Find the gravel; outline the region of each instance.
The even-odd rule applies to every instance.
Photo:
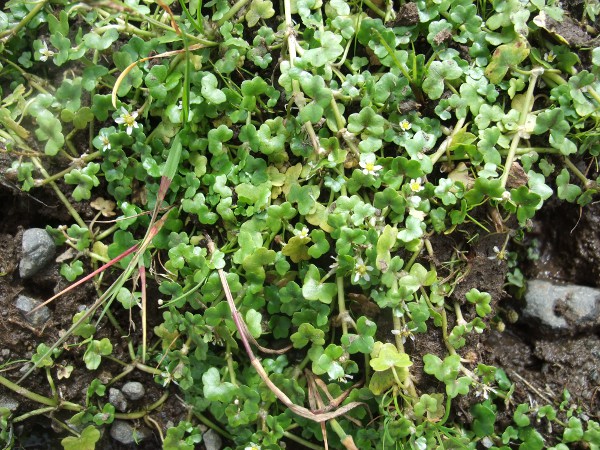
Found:
[[[38,228],[34,228],[24,231],[22,239],[22,248],[23,254],[19,266],[19,273],[22,280],[33,276],[53,259],[56,249],[54,242],[46,230]]]
[[[126,383],[125,383],[121,389],[123,393],[128,399],[133,400],[138,400],[144,397],[145,393],[145,389],[141,382],[131,381]]]
[[[585,286],[570,284],[563,285],[544,280],[529,280],[525,297],[526,305],[523,311],[523,318],[536,320],[544,327],[556,331],[568,334],[574,334],[591,330],[600,325],[600,289],[592,288]]]
[[[217,432],[212,429],[210,429],[203,434],[203,442],[207,450],[220,450],[222,447],[222,440],[220,436]]]
[[[128,406],[127,401],[123,393],[119,389],[113,388],[109,388],[109,401],[117,410],[121,412],[125,412]]]
[[[137,443],[149,437],[151,433],[148,429],[144,427],[135,429],[128,421],[115,420],[111,426],[110,435],[113,439],[123,444],[130,444]]]
[[[51,315],[50,311],[45,305],[29,315],[29,312],[43,303],[43,302],[24,295],[19,295],[15,302],[15,306],[20,312],[23,317],[33,326],[41,326],[50,319]]]

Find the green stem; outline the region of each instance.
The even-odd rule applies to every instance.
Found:
[[[169,392],[167,390],[158,400],[145,408],[144,410],[127,413],[117,413],[113,416],[117,419],[126,420],[138,419],[146,416],[149,412],[154,410],[158,408],[166,401],[169,396]]]
[[[101,241],[105,238],[109,236],[117,230],[119,229],[119,228],[118,224],[114,224],[116,225],[113,225],[109,228],[96,236],[95,237],[95,241]]]
[[[293,26],[293,22],[291,12],[291,0],[284,0],[284,7],[289,60],[292,68],[295,66],[296,52],[297,43]],[[300,112],[304,107],[306,102],[300,88],[298,80],[292,80],[293,99]],[[321,147],[319,140],[316,134],[312,123],[309,121],[303,124],[305,128],[315,152],[319,152]],[[245,0],[239,0],[240,2]]]
[[[15,26],[10,29],[0,33],[0,39],[4,41],[8,41],[11,37],[11,36],[15,35],[31,21],[41,10],[46,4],[49,0],[42,0],[35,4],[35,5],[31,11]]]
[[[596,187],[596,183],[588,179],[575,165],[566,155],[563,159],[565,164],[569,169],[583,184],[585,189],[589,189],[595,187]]]
[[[533,106],[534,94],[535,87],[538,77],[544,73],[543,68],[534,68],[531,72],[528,89],[524,100],[519,120],[518,128],[513,137],[505,162],[503,174],[500,179],[502,188],[505,188],[516,153],[517,148],[521,138],[521,131],[527,120],[527,118]]]
[[[136,361],[135,366],[136,368],[143,372],[154,375],[160,375],[164,372],[162,371],[146,365]]]
[[[33,410],[32,410],[22,415],[17,417],[12,420],[13,423],[17,423],[25,420],[31,417],[38,415],[49,413],[56,410],[56,406],[50,406]]]
[[[442,318],[442,328],[443,340],[447,348],[451,355],[455,355],[456,351],[452,345],[450,344],[448,336],[448,328],[447,330],[448,324],[447,315],[445,310],[442,306],[440,314]]]
[[[235,370],[233,364],[233,360],[230,346],[229,341],[227,341],[226,346],[226,351],[225,356],[230,377],[230,381],[234,386],[238,386],[237,385]]]
[[[374,12],[383,19],[384,19],[386,15],[384,11],[383,11],[376,5],[370,0],[363,0],[363,3],[366,5]]]
[[[341,319],[342,335],[348,334],[348,316],[349,314],[346,308],[344,288],[344,282],[343,277],[338,276],[336,278],[339,315]]]
[[[71,215],[78,225],[84,228],[87,228],[87,226],[83,220],[77,212],[73,207],[70,202],[58,187],[55,182],[50,182],[50,185]],[[49,175],[37,157],[31,157],[31,160],[45,178],[49,177]]]
[[[205,425],[214,430],[227,439],[233,440],[233,436],[227,432],[227,431],[220,427],[208,418],[201,413],[196,411],[192,412],[196,418]]]
[[[238,11],[246,5],[249,1],[250,0],[238,0],[217,23],[219,27],[228,21],[237,14]]]
[[[2,376],[0,376],[0,384],[16,393],[33,401],[54,408],[60,408],[73,411],[80,411],[84,409],[82,406],[69,402],[63,402],[50,398],[41,395],[24,388]]]
[[[35,186],[39,187],[62,178],[73,170],[79,166],[77,164],[73,164],[67,168],[38,182]],[[82,163],[86,163],[95,159],[101,156],[101,152],[97,151],[87,155],[83,156],[79,159]]]
[[[312,443],[298,436],[293,434],[288,431],[284,431],[283,435],[287,438],[297,443],[298,443],[304,447],[307,448],[314,450],[324,450],[324,448],[315,444]]]
[[[432,164],[435,164],[442,156],[447,151],[455,136],[463,127],[466,120],[466,118],[461,118],[456,124],[449,136],[443,142],[438,149],[431,157]]]

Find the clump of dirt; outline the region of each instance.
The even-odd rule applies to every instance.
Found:
[[[522,402],[534,399],[538,404],[559,403],[565,388],[569,391],[575,404],[580,405],[592,417],[597,417],[600,410],[600,397],[597,393],[600,383],[600,340],[597,335],[573,331],[570,336],[559,335],[548,330],[543,330],[522,319],[516,323],[507,325],[507,331],[503,333],[492,333],[486,342],[487,356],[492,363],[504,368],[511,379],[516,384],[515,401]],[[551,201],[537,215],[531,232],[526,236],[523,254],[529,254],[530,258],[522,267],[526,279],[546,279],[551,281],[600,287],[600,238],[598,231],[600,224],[600,205],[592,204],[583,208],[573,205]],[[507,304],[519,310],[524,300],[514,299]]]

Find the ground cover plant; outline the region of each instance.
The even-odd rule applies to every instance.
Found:
[[[590,0],[565,9],[557,2],[537,0],[379,2],[375,1],[259,0],[65,2],[12,0],[0,14],[0,144],[8,162],[3,177],[31,195],[44,190],[59,199],[68,216],[46,228],[62,251],[58,269],[70,292],[88,292],[84,307],[67,310],[62,332],[39,336],[29,358],[5,362],[0,385],[25,399],[27,412],[0,408],[0,439],[7,448],[22,445],[21,425],[47,416],[63,448],[102,448],[113,420],[129,421],[135,430],[149,429],[152,436],[132,433],[141,446],[171,450],[201,448],[203,436],[199,423],[219,433],[229,448],[458,448],[533,449],[600,448],[599,418],[563,392],[559,403],[516,402],[514,379],[482,358],[481,340],[492,329],[503,329],[514,314],[498,304],[505,289],[517,293],[525,287],[513,242],[521,242],[536,214],[550,198],[587,207],[598,193],[599,48],[595,39],[598,5]],[[153,379],[153,392],[137,408],[119,412],[108,398],[109,389],[131,377]],[[60,295],[48,305],[59,309]]]

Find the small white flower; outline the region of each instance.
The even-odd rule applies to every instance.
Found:
[[[421,178],[416,178],[418,179],[411,179],[409,185],[412,192],[419,192],[424,189]]]
[[[407,131],[411,129],[412,125],[408,120],[404,119],[399,124],[400,128],[404,131]]]
[[[56,53],[49,49],[45,41],[42,41],[43,47],[38,50],[41,55],[39,59],[40,61],[44,62],[55,55],[55,54]]]
[[[365,158],[358,163],[362,169],[363,174],[377,176],[379,171],[383,168],[381,165],[375,165],[375,154],[370,154],[363,157]]]
[[[343,382],[348,382],[352,380],[353,379],[353,375],[348,374],[344,374],[344,375],[338,378],[337,381],[342,383]]]
[[[498,246],[494,246],[493,249],[494,254],[493,256],[489,256],[488,259],[493,260],[498,260],[498,264],[500,264],[502,260],[506,259],[506,255],[505,251],[499,249]]]
[[[545,61],[552,63],[556,58],[556,56],[553,51],[549,51],[551,52],[546,52],[543,57]]]
[[[370,276],[368,272],[373,271],[373,266],[367,266],[364,262],[362,258],[358,258],[355,267],[355,275],[353,280],[356,284],[361,277],[366,281],[370,281]]]
[[[511,199],[511,195],[509,191],[504,191],[501,196],[501,199],[505,201],[509,200]]]
[[[109,136],[106,133],[102,132],[103,133],[100,133],[99,137],[102,144],[102,150],[105,151],[109,150],[111,149],[111,145],[109,140]]]
[[[245,450],[261,450],[260,446],[257,444],[250,442],[248,446],[245,447]]]
[[[304,227],[300,230],[296,230],[294,231],[296,236],[302,239],[310,238],[309,237],[309,229],[306,227]]]
[[[182,100],[180,100],[177,104],[177,106],[176,104],[177,109],[182,110],[183,106]]]
[[[131,135],[134,128],[141,127],[135,120],[138,116],[138,112],[134,111],[133,113],[129,113],[123,106],[121,109],[121,116],[114,120],[118,124],[125,124],[127,128],[126,131],[128,135]]]

